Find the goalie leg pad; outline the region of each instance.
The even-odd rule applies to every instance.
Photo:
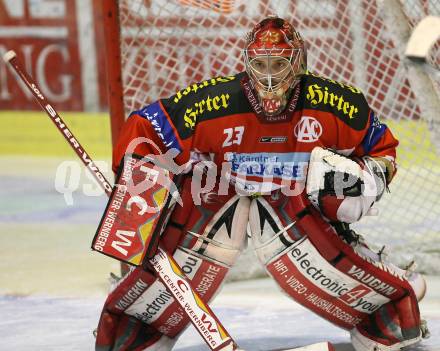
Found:
[[[97,330],[95,349],[100,351],[109,350],[121,350],[135,349],[134,345],[144,348],[152,346],[161,338],[162,334],[138,320],[124,313],[125,310],[144,293],[147,289],[156,279],[150,272],[145,271],[138,267],[136,268],[131,267],[129,272],[120,280],[114,290],[109,294],[104,305],[100,318]]]
[[[176,261],[191,281],[194,288],[205,301],[209,301],[218,291],[225,276],[246,244],[246,229],[250,200],[236,196],[219,197],[212,195],[209,201],[186,212],[186,217],[172,214],[170,222],[162,238],[172,248],[173,238],[176,234],[180,241],[173,255]],[[173,344],[170,340],[175,340],[188,324],[189,320],[185,312],[166,289],[164,285],[149,272],[136,268],[127,275],[107,298],[98,328],[97,346],[119,345],[121,337],[129,335],[122,347],[115,350],[130,349],[134,347],[133,343],[140,344],[150,350],[169,350]],[[185,217],[186,223],[175,223]],[[181,232],[175,233],[179,225]]]
[[[180,244],[180,249],[193,253],[193,255],[206,258],[211,261],[225,266],[229,268],[234,264],[242,250],[246,247],[246,231],[249,214],[250,200],[246,197],[241,197],[237,195],[232,196],[219,196],[213,193],[204,199],[201,206],[195,206],[192,211],[185,227],[184,234]]]
[[[394,351],[413,344],[421,340],[422,336],[422,322],[419,317],[420,314],[417,302],[413,295],[408,295],[396,301],[391,301],[383,306],[377,311],[370,316],[370,318],[364,320],[354,328],[350,332],[352,343],[356,351]],[[416,280],[424,280],[419,274],[419,277],[410,281],[411,287]],[[416,289],[421,286],[416,285]]]
[[[368,258],[364,254],[357,252],[340,238],[333,229],[310,204],[304,194],[296,197],[274,201],[272,196],[267,196],[253,200],[250,212],[250,222],[253,242],[258,256],[270,274],[285,292],[301,304],[331,322],[343,328],[350,330],[358,326],[369,326],[362,329],[381,329],[381,315],[383,308],[387,308],[389,319],[396,322],[395,326],[399,328],[404,339],[409,343],[414,341],[420,333],[420,320],[415,293],[405,276],[395,271],[385,263]],[[405,305],[406,321],[399,318],[400,310]],[[390,338],[389,344],[401,341]]]

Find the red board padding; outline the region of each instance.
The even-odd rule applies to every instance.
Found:
[[[116,182],[103,216],[92,243],[92,249],[124,262],[135,265],[142,265],[144,259],[152,257],[164,224],[164,219],[167,211],[161,210],[169,204],[169,189],[173,183],[167,171],[149,162],[143,160],[138,156],[134,155],[130,156],[126,155],[123,160],[118,173]]]

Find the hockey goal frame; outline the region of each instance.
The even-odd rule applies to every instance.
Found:
[[[100,2],[102,23],[104,27],[105,61],[107,76],[108,106],[109,104],[110,121],[112,144],[114,146],[118,139],[122,127],[125,121],[123,90],[122,67],[121,68],[120,26],[118,4],[118,0],[107,0]]]

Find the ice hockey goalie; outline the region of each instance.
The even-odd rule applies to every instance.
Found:
[[[270,275],[292,299],[328,321],[349,331],[355,351],[393,351],[418,342],[424,333],[417,303],[423,297],[426,287],[422,276],[411,269],[402,269],[392,264],[383,252],[373,252],[361,236],[350,229],[350,225],[370,213],[375,202],[379,200],[394,177],[397,140],[371,109],[361,91],[353,86],[320,76],[307,70],[305,44],[298,32],[282,18],[269,17],[257,24],[247,36],[244,51],[245,71],[231,76],[213,78],[188,86],[169,98],[161,99],[133,112],[127,120],[114,153],[114,170],[122,162],[125,154],[136,154],[183,177],[179,187],[182,203],[169,210],[159,244],[172,254],[203,298],[208,301],[217,294],[226,275],[247,243],[247,227],[256,254]],[[96,350],[170,350],[188,323],[188,319],[149,267],[130,269],[109,295],[104,305],[97,332]],[[162,161],[171,149],[176,157]]]

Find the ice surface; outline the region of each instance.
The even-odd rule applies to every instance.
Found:
[[[338,351],[354,351],[349,344],[348,333],[321,319],[294,302],[281,293],[270,279],[227,283],[212,305],[214,311],[232,336],[242,348],[250,350],[266,350],[300,346],[327,340],[335,344]],[[96,326],[105,296],[89,296],[85,290],[83,297],[70,298],[38,295],[24,296],[0,296],[0,350],[93,350],[94,340],[92,332]],[[421,314],[427,318],[432,337],[406,351],[440,351],[440,278],[430,276],[428,293],[421,305]],[[209,350],[191,325],[181,337],[175,346],[175,350],[195,351]]]

